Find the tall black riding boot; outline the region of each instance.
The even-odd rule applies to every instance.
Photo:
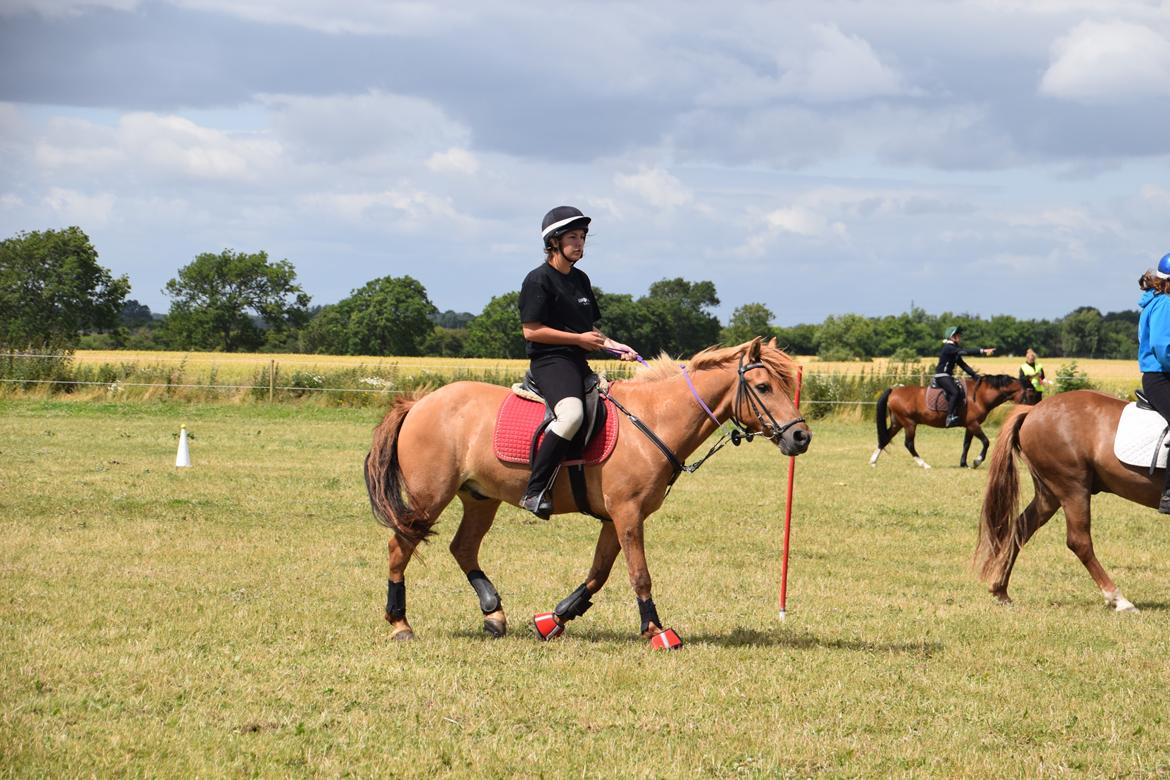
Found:
[[[961,421],[958,412],[961,398],[957,392],[949,398],[948,411],[945,423],[945,428],[956,427]]]
[[[559,469],[560,463],[570,442],[550,431],[546,431],[540,446],[534,458],[531,476],[526,490],[520,502],[520,507],[533,513],[540,518],[547,520],[551,515],[553,508],[551,493],[551,488]]]
[[[1170,514],[1170,468],[1168,468],[1166,477],[1158,509],[1159,512],[1165,514]]]

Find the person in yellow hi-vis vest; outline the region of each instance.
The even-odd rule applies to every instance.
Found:
[[[1044,390],[1043,386],[1050,383],[1047,379],[1042,365],[1037,360],[1036,354],[1032,348],[1027,348],[1025,356],[1025,362],[1019,367],[1019,380],[1022,385],[1031,386],[1035,391],[1038,397],[1042,397]]]

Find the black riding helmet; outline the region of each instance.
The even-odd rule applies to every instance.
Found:
[[[559,206],[550,210],[544,217],[542,223],[542,235],[545,249],[552,249],[551,239],[557,238],[574,229],[580,229],[587,232],[591,219],[583,214],[579,209],[569,206]]]

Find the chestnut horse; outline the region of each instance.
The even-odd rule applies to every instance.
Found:
[[[583,584],[558,605],[551,635],[537,627],[541,639],[558,635],[566,622],[582,614],[607,580],[619,550],[624,553],[631,585],[637,597],[644,637],[651,638],[664,631],[651,598],[651,583],[643,543],[643,522],[662,504],[685,459],[729,419],[742,432],[771,439],[786,456],[805,452],[812,435],[792,402],[797,364],[771,341],[765,344],[759,338],[736,347],[707,349],[695,355],[684,368],[664,357],[637,371],[632,379],[614,383],[607,394],[619,405],[619,436],[613,452],[605,462],[585,469],[588,504],[602,520],[592,565]],[[417,545],[433,533],[432,526],[450,501],[458,496],[464,513],[449,548],[477,594],[486,632],[498,638],[506,633],[506,618],[497,592],[480,567],[479,549],[502,501],[517,506],[529,478],[529,467],[500,461],[493,453],[492,438],[498,410],[510,389],[478,382],[456,382],[422,395],[397,399],[376,429],[364,469],[371,505],[378,521],[390,529],[387,615],[395,639],[414,638],[405,610],[405,570]],[[577,511],[566,473],[561,472],[553,483],[555,514]],[[548,626],[555,615],[540,615]]]
[[[1113,454],[1117,427],[1126,402],[1095,391],[1081,390],[1057,394],[1032,407],[1016,409],[1002,427],[992,455],[974,564],[981,578],[990,584],[989,590],[1000,602],[1009,603],[1008,582],[1020,548],[1062,507],[1065,513],[1067,545],[1084,565],[1104,596],[1106,605],[1118,611],[1132,611],[1136,608],[1125,598],[1095,556],[1091,534],[1091,496],[1104,491],[1149,507],[1158,507],[1165,472],[1158,471],[1151,477],[1147,467],[1125,465]],[[1022,513],[1018,511],[1019,477],[1016,466],[1017,456],[1024,458],[1034,484],[1034,496]]]
[[[884,391],[878,400],[876,410],[877,446],[870,459],[870,465],[875,466],[882,451],[901,430],[905,429],[905,446],[918,465],[925,469],[931,468],[919,455],[915,447],[916,426],[920,424],[941,428],[945,425],[946,411],[936,411],[926,405],[926,387],[900,385]],[[984,461],[990,442],[980,426],[992,410],[1006,401],[1035,404],[1038,397],[1033,388],[1008,375],[981,375],[976,379],[962,379],[967,394],[962,423],[966,431],[959,467],[967,467],[967,456],[973,437],[980,440],[983,448],[970,467],[976,468]],[[887,422],[887,416],[892,417],[892,423]]]

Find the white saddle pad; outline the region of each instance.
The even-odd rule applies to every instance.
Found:
[[[1137,408],[1137,403],[1130,403],[1124,409],[1118,426],[1114,444],[1114,453],[1122,463],[1149,468],[1153,456],[1153,450],[1167,425],[1166,421],[1158,411]],[[1157,468],[1166,468],[1168,448],[1165,446],[1170,439],[1170,434],[1159,449]]]

